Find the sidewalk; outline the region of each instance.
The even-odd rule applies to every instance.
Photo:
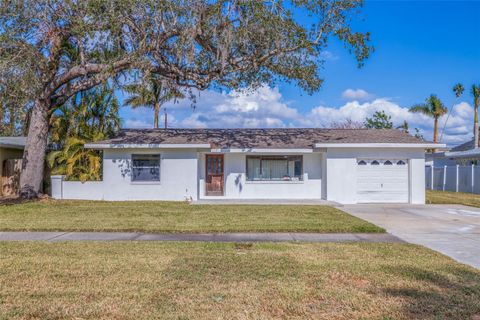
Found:
[[[45,241],[50,242],[73,241],[189,241],[212,242],[320,242],[385,242],[389,243],[396,242],[404,242],[400,239],[390,234],[343,233],[241,233],[217,233],[195,234],[169,233],[101,232],[0,232],[0,241]]]

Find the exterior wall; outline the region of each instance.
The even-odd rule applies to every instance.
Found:
[[[57,199],[87,200],[104,200],[104,181],[88,181],[83,183],[79,181],[65,181],[64,176],[58,175],[52,175],[51,178],[51,192],[52,198]]]
[[[425,200],[425,164],[423,149],[353,148],[329,148],[321,152],[303,153],[303,181],[246,181],[246,153],[224,153],[225,193],[224,197],[205,197],[205,153],[198,153],[196,149],[108,149],[104,151],[103,174],[103,182],[82,182],[65,181],[59,176],[52,176],[52,197],[60,199],[122,200],[179,200],[203,198],[208,199],[220,198],[230,199],[325,199],[346,204],[357,202],[357,158],[407,159],[409,163],[409,203],[423,204]],[[161,154],[160,173],[160,183],[131,182],[131,154]]]
[[[3,164],[4,160],[11,159],[22,159],[23,155],[23,150],[21,149],[7,148],[1,148],[0,146],[0,177],[3,175]],[[0,178],[0,197],[2,195],[3,185],[3,179]]]
[[[415,204],[425,204],[425,168],[424,151],[421,149],[396,149],[398,150],[371,148],[367,149],[353,148],[332,148],[327,150],[326,157],[326,184],[327,200],[334,201],[346,204],[353,204],[357,202],[357,192],[356,188],[357,174],[357,158],[373,158],[386,159],[390,158],[399,159],[409,159],[409,190],[410,188],[409,202]]]
[[[247,154],[241,153],[228,153],[224,154],[224,172],[225,176],[224,193],[224,197],[217,197],[205,196],[205,154],[201,153],[199,159],[199,198],[205,198],[210,199],[214,198],[235,199],[321,199],[322,195],[322,153],[313,153],[303,154],[303,181],[246,181],[246,158]]]
[[[52,197],[56,198],[71,199],[110,200],[114,201],[129,200],[183,200],[191,198],[196,201],[197,191],[197,151],[193,149],[176,150],[172,149],[108,149],[104,151],[103,170],[103,182],[90,182],[64,181],[60,183],[56,181],[57,177],[52,177]],[[160,154],[160,182],[131,182],[131,154]]]

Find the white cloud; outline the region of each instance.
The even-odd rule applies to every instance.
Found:
[[[124,127],[129,128],[138,129],[151,128],[153,127],[153,123],[149,123],[143,120],[131,119],[127,119],[125,122]]]
[[[370,116],[377,111],[384,111],[391,116],[394,125],[400,125],[405,120],[411,124],[421,124],[426,122],[429,118],[423,115],[413,114],[408,111],[408,108],[404,108],[386,98],[380,98],[370,102],[361,103],[357,101],[348,102],[344,105],[338,108],[320,106],[313,108],[305,118],[306,121],[311,123],[312,125],[328,127],[331,122],[338,122],[347,119],[359,122],[363,122],[365,118]]]
[[[405,119],[408,123],[413,134],[415,128],[419,128],[427,139],[432,139],[433,119],[421,114],[414,114],[409,112],[407,107],[403,107],[388,98],[377,98],[372,101],[349,101],[339,107],[333,106],[320,105],[302,112],[292,106],[284,100],[278,88],[264,86],[253,92],[241,92],[221,93],[213,91],[201,92],[195,109],[191,109],[191,103],[187,100],[183,100],[176,104],[170,103],[166,105],[170,127],[208,128],[263,127],[328,127],[334,122],[341,122],[347,119],[363,123],[365,119],[377,111],[384,111],[391,116],[395,126],[401,125]],[[473,108],[465,101],[454,106],[443,132],[446,116],[442,117],[439,122],[439,129],[443,134],[442,141],[450,145],[459,144],[472,138]],[[131,119],[126,120],[125,127],[136,128],[152,127],[153,121],[153,111],[148,109],[138,109],[131,112]],[[163,125],[163,113],[160,120]]]
[[[342,94],[342,98],[349,101],[357,100],[358,101],[364,101],[369,100],[373,98],[373,95],[362,89],[346,89]]]
[[[292,121],[300,117],[297,109],[289,107],[283,100],[278,88],[270,88],[264,85],[253,92],[234,91],[228,94],[209,92],[206,100],[211,100],[208,105],[204,99],[199,100],[197,108],[188,116],[178,123],[185,127],[284,127],[290,125]]]
[[[320,53],[320,58],[326,61],[334,61],[339,59],[339,57],[331,52],[332,51],[325,50]]]

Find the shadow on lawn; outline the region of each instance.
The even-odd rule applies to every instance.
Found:
[[[458,265],[460,266],[448,266],[443,269],[429,270],[420,267],[406,266],[392,266],[385,269],[386,273],[407,280],[424,283],[424,286],[410,286],[406,284],[401,287],[393,287],[384,289],[384,293],[395,298],[402,298],[405,302],[400,312],[405,316],[412,319],[480,319],[480,277],[479,273],[472,271],[469,267]]]

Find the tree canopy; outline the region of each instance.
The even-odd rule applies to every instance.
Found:
[[[28,89],[35,97],[42,93],[49,93],[53,104],[61,104],[74,93],[100,83],[124,70],[139,69],[145,72],[158,73],[182,86],[204,89],[213,83],[231,88],[246,87],[274,81],[279,78],[296,82],[308,92],[316,91],[322,83],[319,72],[322,61],[320,54],[333,36],[340,39],[362,64],[370,52],[369,35],[352,31],[350,27],[350,19],[357,8],[363,3],[359,0],[299,0],[291,1],[219,0],[215,1],[199,0],[121,0],[117,1],[97,0],[67,1],[38,0],[27,1],[4,1],[0,6],[0,71],[3,75],[14,74],[24,81],[21,86]],[[312,16],[311,23],[307,24],[294,18],[299,13]]]
[[[368,117],[365,119],[364,126],[369,129],[389,129],[393,128],[393,123],[391,120],[391,116],[386,114],[385,111],[381,110],[383,111],[377,111],[371,116],[373,117]]]

